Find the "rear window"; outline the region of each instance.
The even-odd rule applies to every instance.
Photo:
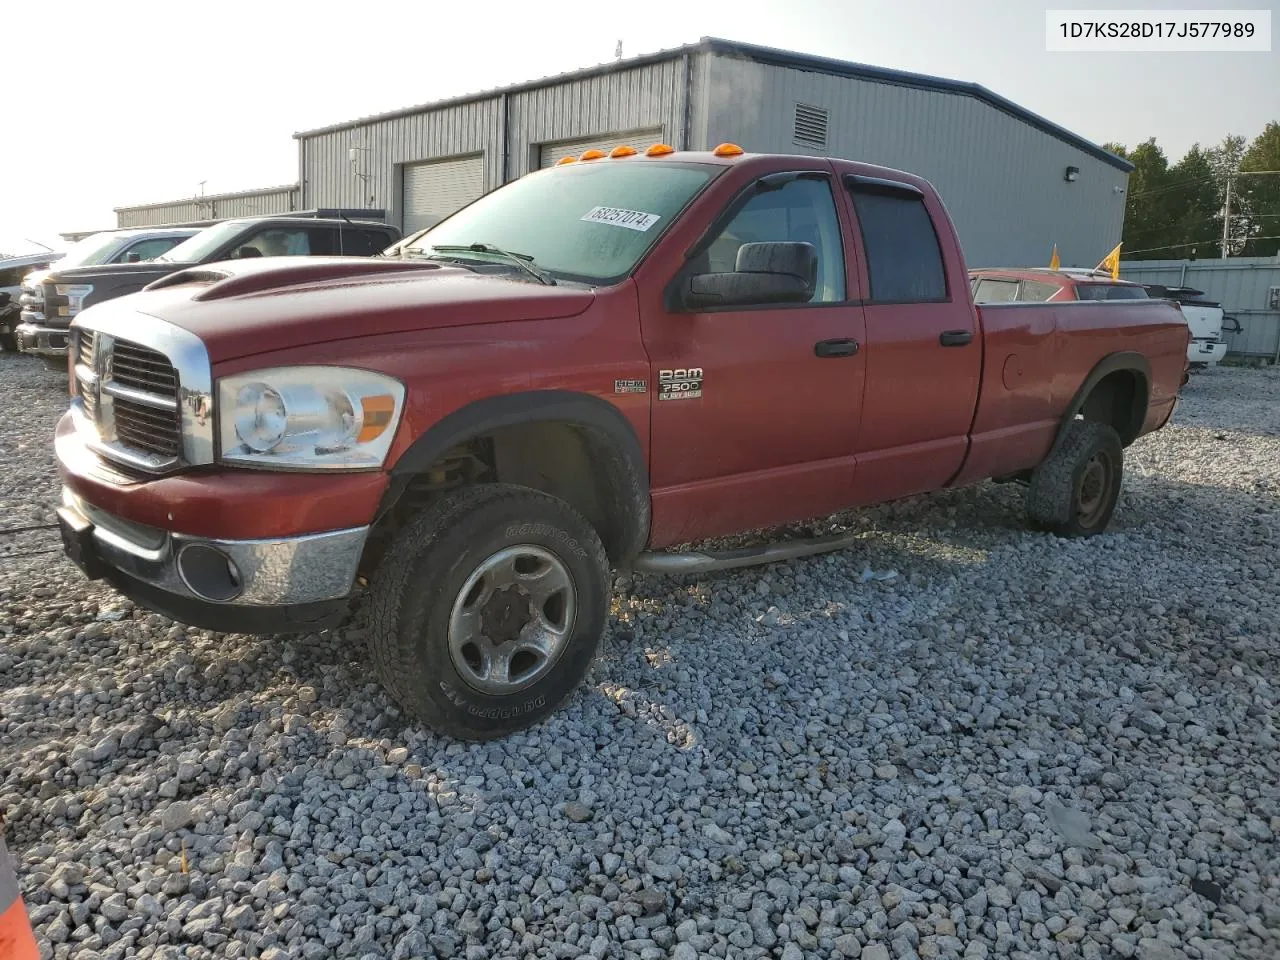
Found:
[[[873,302],[922,302],[947,300],[947,290],[941,250],[933,223],[921,197],[879,191],[856,186],[851,189],[868,263],[870,298]]]
[[[1077,300],[1118,300],[1149,299],[1146,291],[1143,287],[1114,284],[1081,283],[1076,285]]]

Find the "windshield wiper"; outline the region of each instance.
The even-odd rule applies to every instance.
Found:
[[[544,285],[556,285],[556,280],[533,267],[534,259],[531,255],[510,252],[502,249],[492,244],[478,242],[464,245],[433,245],[429,249],[434,252],[450,253],[465,252],[475,252],[496,254],[504,258],[532,276]]]

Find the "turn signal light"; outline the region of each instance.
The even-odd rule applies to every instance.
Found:
[[[626,145],[621,145],[614,148],[609,155],[612,158],[631,156],[635,155],[637,152],[634,148]]]
[[[713,155],[720,157],[736,156],[745,153],[742,147],[732,143],[720,143],[713,151]]]
[[[557,165],[561,165],[570,164],[576,162],[577,158],[570,156],[566,156],[557,161]]]
[[[673,147],[663,143],[659,143],[650,146],[645,152],[645,155],[653,157],[658,156],[664,156],[675,152]]]
[[[581,154],[579,159],[585,161],[597,159],[605,157],[606,155],[603,151],[596,149],[590,149]]]

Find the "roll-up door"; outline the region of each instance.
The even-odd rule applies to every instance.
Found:
[[[483,194],[484,169],[482,155],[465,158],[406,164],[403,169],[402,212],[402,229],[405,236],[435,224]]]
[[[622,133],[606,134],[590,138],[551,144],[543,144],[540,149],[540,167],[544,168],[552,166],[565,156],[577,156],[589,149],[598,149],[607,152],[620,145],[629,145],[641,151],[651,145],[662,141],[662,128],[651,128]]]

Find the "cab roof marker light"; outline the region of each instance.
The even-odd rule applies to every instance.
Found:
[[[713,151],[713,155],[720,157],[740,156],[744,153],[743,148],[736,144],[730,143],[720,143]]]
[[[626,145],[621,145],[614,148],[609,154],[610,158],[618,158],[636,155],[637,151],[633,147]]]
[[[558,160],[556,166],[561,165],[570,164],[576,162],[578,158],[571,156],[566,156]]]
[[[659,143],[651,145],[645,152],[645,155],[651,157],[665,156],[675,152],[673,147],[664,143]]]
[[[579,160],[586,161],[604,158],[606,155],[602,150],[592,149],[586,151],[580,155]]]

